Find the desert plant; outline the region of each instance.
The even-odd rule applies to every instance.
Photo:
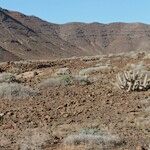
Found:
[[[104,73],[108,72],[112,70],[112,67],[107,65],[103,66],[99,66],[87,68],[80,70],[79,75],[89,75],[95,73],[104,72]]]
[[[17,99],[15,98],[21,99],[19,98],[23,99],[28,97],[37,95],[38,93],[38,91],[37,90],[33,90],[31,87],[20,85],[22,84],[14,83],[1,83],[0,86],[0,98],[9,99]]]
[[[20,136],[20,140],[18,140],[18,143],[20,150],[41,150],[44,148],[42,148],[46,143],[49,139],[50,138],[48,132],[45,131],[45,129],[34,128],[36,129],[28,129],[22,132],[22,135]]]
[[[0,76],[0,83],[4,82],[8,82],[8,83],[16,81],[16,78],[13,74],[9,73],[8,73],[4,72],[6,73],[1,73]]]
[[[77,75],[79,76],[74,76],[73,79],[75,84],[82,85],[87,85],[91,83],[91,82],[88,76],[83,76]]]
[[[150,53],[146,53],[146,54],[143,59],[150,59]]]
[[[63,84],[65,85],[69,85],[73,84],[73,80],[72,76],[68,75],[62,75],[64,76],[60,76],[60,78]]]
[[[62,76],[57,76],[49,78],[44,80],[40,83],[39,82],[38,87],[42,87],[55,86],[65,86],[73,84],[73,81],[72,76],[66,75],[60,75]]]
[[[120,74],[120,73],[117,74],[116,79],[116,84],[118,88],[119,86],[119,89],[123,89],[129,91],[142,91],[150,89],[150,79],[148,79],[148,77],[147,73],[138,72],[132,71],[126,71]]]
[[[107,56],[105,55],[98,55],[94,56],[85,56],[80,58],[80,60],[85,61],[93,61],[102,59]]]
[[[107,147],[107,148],[113,146],[121,144],[122,141],[121,140],[117,135],[113,135],[107,132],[102,132],[100,131],[98,132],[92,129],[88,129],[87,131],[87,129],[83,131],[75,134],[70,135],[64,139],[64,144],[67,145],[82,145],[80,144],[87,145],[97,145]]]
[[[129,64],[126,66],[130,68],[130,70],[139,71],[146,71],[147,69],[146,65],[144,65],[144,63],[142,61],[136,64]]]
[[[55,76],[44,80],[36,86],[40,87],[44,87],[55,86],[61,86],[76,85],[87,85],[91,83],[91,82],[87,76],[82,76],[78,75],[78,76],[65,75],[61,75],[59,76]]]
[[[71,73],[70,69],[66,67],[67,68],[61,68],[54,74],[59,75],[70,75]]]

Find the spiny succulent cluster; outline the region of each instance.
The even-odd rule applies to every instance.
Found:
[[[121,89],[127,90],[128,92],[131,91],[142,91],[150,89],[150,78],[149,80],[148,75],[147,73],[143,73],[138,71],[124,71],[126,72],[119,73],[117,74],[116,79],[116,85]]]

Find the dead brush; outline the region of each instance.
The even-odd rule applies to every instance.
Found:
[[[129,91],[127,92],[132,91],[144,91],[150,89],[150,79],[148,78],[148,74],[146,73],[141,72],[137,71],[126,71],[122,73],[118,73],[116,77],[116,84],[119,89],[123,89]]]

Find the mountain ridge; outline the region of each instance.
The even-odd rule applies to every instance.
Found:
[[[77,56],[87,56],[104,54],[115,53],[127,52],[134,51],[150,51],[150,25],[142,23],[128,23],[118,22],[106,24],[95,22],[91,23],[73,22],[62,24],[51,23],[34,16],[28,16],[21,13],[0,8],[0,46],[9,53],[15,56],[12,60],[16,60],[16,58],[25,60],[40,59],[48,59],[63,58]],[[2,58],[0,61],[4,61]]]

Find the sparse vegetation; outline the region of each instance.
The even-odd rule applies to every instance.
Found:
[[[93,56],[86,56],[79,58],[83,61],[87,61],[85,62],[89,61],[93,61],[102,59],[107,56],[105,55],[97,55]]]
[[[144,66],[143,62],[140,62],[136,64],[130,64],[126,65],[128,66],[130,70],[139,71],[146,71],[147,69],[145,65]]]
[[[106,66],[102,66],[94,67],[87,68],[80,70],[79,75],[88,75],[98,72],[104,72],[102,73],[111,71],[112,67],[111,67],[107,65]]]
[[[55,73],[55,75],[42,81],[42,82],[38,84],[38,87],[42,87],[57,86],[63,86],[72,85],[73,83],[73,78],[71,74],[71,72],[69,68],[62,68],[58,69]]]
[[[143,59],[150,59],[150,53],[147,53],[144,57]]]
[[[28,86],[24,86],[20,84],[16,83],[1,83],[0,86],[0,98],[7,99],[18,99],[16,98],[20,99],[24,99],[25,98],[34,96],[38,94],[38,91],[34,90]]]
[[[128,92],[131,91],[142,91],[150,89],[150,79],[148,79],[148,75],[146,74],[141,73],[139,72],[131,71],[127,71],[122,73],[117,74],[116,78],[117,82],[116,83],[117,87],[119,87],[121,89],[127,90]]]
[[[82,85],[87,85],[91,83],[91,82],[88,76],[83,76],[77,75],[79,76],[74,76],[74,78],[73,79],[75,84]]]
[[[57,76],[49,78],[44,80],[40,83],[39,82],[38,87],[42,87],[55,86],[62,86],[60,85],[65,86],[73,84],[73,80],[71,76],[65,75],[62,76]]]
[[[150,116],[149,118],[150,106],[149,108],[150,101],[149,88],[147,91],[143,91],[137,86],[129,88],[129,84],[123,88],[119,87],[122,91],[118,92],[118,88],[114,89],[110,82],[115,83],[116,79],[114,78],[118,72],[122,82],[117,82],[121,87],[122,83],[125,79],[125,74],[124,70],[128,71],[130,80],[140,80],[142,86],[144,82],[148,83],[150,72],[149,59],[144,60],[141,55],[138,60],[124,55],[120,56],[113,56],[109,58],[98,59],[90,61],[81,61],[80,58],[50,61],[16,62],[7,63],[1,67],[3,71],[11,73],[16,77],[17,81],[4,79],[0,84],[0,138],[0,149],[16,149],[25,150],[29,149],[42,150],[48,149],[65,150],[110,150],[133,149],[141,148],[148,149],[149,142]],[[84,68],[100,68],[100,70],[95,70],[83,75],[78,72]],[[129,89],[142,92],[132,92],[128,94],[124,91]],[[40,93],[31,87],[41,86],[39,89]],[[62,72],[61,68],[66,66],[70,68],[63,70]],[[68,70],[72,70],[71,74],[63,71]],[[15,69],[13,73],[13,68],[18,68],[18,72]],[[108,69],[110,66],[111,70]],[[127,64],[129,64],[127,69]],[[19,82],[23,84],[18,84]]]
[[[60,75],[62,76],[57,76],[49,78],[44,80],[40,83],[39,82],[38,87],[42,87],[55,86],[64,86],[77,84],[78,85],[87,85],[91,83],[91,82],[87,76],[78,76],[64,75]]]
[[[35,129],[31,129],[29,130],[24,131],[22,137],[21,135],[21,140],[18,141],[19,147],[22,150],[42,150],[42,146],[47,143],[45,142],[49,140],[49,135],[45,130]]]
[[[69,136],[65,138],[64,143],[66,145],[83,145],[81,144],[86,145],[99,145],[99,146],[104,148],[105,146],[105,148],[116,146],[122,143],[121,142],[121,141],[119,137],[115,135],[113,135],[107,132],[98,131],[94,132],[96,131],[93,129],[88,129],[84,130],[81,130],[83,131],[72,135],[69,135]]]
[[[4,72],[6,73],[1,73],[0,76],[0,83],[7,82],[8,83],[17,81],[16,80],[16,79],[15,75],[11,74],[12,73],[8,73]]]
[[[71,72],[69,68],[60,68],[55,74],[59,76],[62,75],[70,75],[71,73]]]

